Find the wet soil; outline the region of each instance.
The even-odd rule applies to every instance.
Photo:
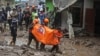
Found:
[[[10,42],[12,38],[10,35],[10,31],[6,31],[6,32],[0,34],[0,56],[100,56],[100,37],[77,37],[74,39],[63,38],[61,39],[61,43],[59,45],[60,49],[62,52],[62,54],[53,52],[52,53],[50,52],[49,51],[52,46],[48,45],[46,45],[46,50],[44,51],[36,50],[35,48],[35,44],[34,39],[32,42],[30,46],[30,47],[26,45],[28,41],[28,31],[23,31],[25,30],[21,31],[18,30],[18,34],[16,44],[17,45],[13,46],[9,45]]]

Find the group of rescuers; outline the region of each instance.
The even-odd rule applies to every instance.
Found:
[[[30,45],[32,41],[33,38],[36,44],[36,49],[45,50],[45,44],[41,43],[39,46],[39,41],[37,41],[37,40],[34,35],[33,35],[31,31],[33,28],[35,24],[41,24],[43,26],[48,26],[49,20],[49,18],[45,16],[44,15],[44,11],[41,5],[41,3],[38,10],[38,14],[36,11],[36,9],[37,11],[36,6],[33,5],[31,8],[31,11],[30,9],[30,5],[29,7],[27,3],[26,6],[25,10],[24,10],[22,15],[19,16],[21,18],[23,18],[25,21],[26,31],[29,30],[29,36],[27,45],[30,46]],[[8,21],[10,27],[9,27],[11,31],[11,36],[13,37],[11,43],[10,41],[10,45],[15,45],[16,41],[17,33],[17,27],[20,26],[21,28],[22,24],[22,19],[20,19],[18,17],[18,15],[21,13],[18,14],[18,10],[20,12],[21,10],[21,8],[19,7],[17,8],[13,8],[12,11],[8,11],[8,12],[7,16],[9,20]],[[58,43],[57,45],[53,45],[53,46],[50,51],[51,52],[55,50],[57,50],[55,51],[61,53],[61,51],[59,49]],[[59,26],[57,29],[56,27],[57,31],[58,32],[62,32]],[[62,36],[57,36],[58,38]],[[18,20],[16,20],[17,18],[18,18]]]

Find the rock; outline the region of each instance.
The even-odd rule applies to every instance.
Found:
[[[65,52],[67,51],[62,51],[63,54],[67,53]]]
[[[7,45],[7,41],[3,40],[1,42],[0,40],[0,45],[5,46],[3,45]]]
[[[16,45],[12,48],[17,49],[21,49],[21,47],[17,45]]]
[[[86,41],[82,41],[81,44],[82,45],[84,45],[88,43]]]
[[[4,56],[20,56],[18,54],[11,52],[9,53],[5,53]]]
[[[38,55],[42,56],[41,53],[37,52],[33,54],[36,56],[40,56]]]
[[[24,55],[20,55],[23,56],[28,56],[26,54],[22,54]]]
[[[57,54],[54,56],[63,56],[61,54]]]
[[[16,53],[21,56],[24,51],[25,50],[17,50],[17,49],[12,52]]]
[[[84,45],[87,47],[91,47],[95,45],[95,43],[91,41],[89,41]]]
[[[91,40],[86,39],[88,40],[80,40],[80,45],[86,45],[88,41],[89,42]]]
[[[34,51],[32,50],[30,50],[28,51],[30,55],[34,55]]]
[[[0,51],[5,50],[2,48],[0,48]]]
[[[75,41],[75,45],[80,45],[80,41],[76,40],[78,41]]]
[[[21,49],[25,50],[29,50],[28,49],[27,45],[23,45],[22,44]]]
[[[2,35],[4,36],[10,36],[10,34],[6,34],[8,33],[4,34]]]
[[[3,45],[4,41],[0,41],[0,45]]]
[[[51,54],[48,56],[56,56],[56,54]]]

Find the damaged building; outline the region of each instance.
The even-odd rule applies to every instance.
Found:
[[[62,29],[66,28],[67,27],[66,23],[67,25],[67,20],[66,22],[67,16],[66,17],[67,13],[67,9],[68,10],[67,6],[62,6],[65,4],[67,5],[69,1],[71,4],[68,5],[68,6],[71,5],[70,8],[72,15],[73,20],[73,24],[72,24],[74,28],[74,31],[82,30],[83,32],[85,30],[89,35],[96,36],[100,35],[100,29],[99,31],[100,27],[100,21],[99,23],[100,13],[99,15],[100,11],[100,1],[98,0],[76,0],[78,1],[74,0],[70,1],[72,0],[69,0],[65,2],[65,0],[60,0],[62,1],[58,0],[51,0],[53,1],[49,0],[51,1],[45,0],[50,4],[56,5],[55,4],[57,5],[55,6],[61,7],[59,6],[64,7],[66,8],[62,9],[64,8],[59,8],[63,11],[61,11],[61,15],[60,20],[61,18],[61,23]],[[73,1],[77,1],[75,3]],[[53,9],[53,6],[49,6],[52,7]]]

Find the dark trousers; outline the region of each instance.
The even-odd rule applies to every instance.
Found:
[[[28,30],[29,22],[30,17],[26,17],[24,18],[25,22],[26,30]]]
[[[12,40],[14,44],[16,42],[17,30],[17,26],[13,26],[15,27],[11,27],[11,36],[13,37]]]
[[[6,25],[7,21],[4,21],[4,29],[6,29]]]
[[[42,50],[46,49],[45,48],[45,44],[41,43],[40,48]]]
[[[58,45],[54,45],[50,51],[51,52],[55,50],[58,51],[59,50],[59,46]]]
[[[12,19],[8,19],[9,28],[11,31],[11,27]]]
[[[13,36],[13,40],[12,38],[14,44],[16,41],[16,36]]]
[[[23,21],[21,19],[18,23],[18,26],[21,31],[23,29],[22,24]]]
[[[36,44],[36,48],[37,50],[39,46],[39,42],[38,42],[33,34],[29,32],[28,45],[27,43],[28,47],[31,43],[33,38],[34,39]]]

